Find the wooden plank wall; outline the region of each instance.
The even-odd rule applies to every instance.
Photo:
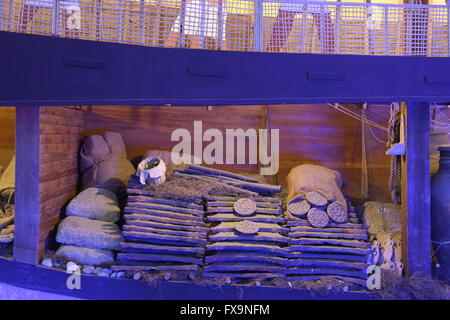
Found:
[[[268,179],[269,182],[277,182],[285,186],[285,178],[291,168],[301,163],[312,163],[324,165],[342,172],[347,185],[345,192],[353,198],[361,198],[361,178],[362,174],[361,151],[361,123],[325,105],[313,104],[315,105],[296,105],[268,106],[271,128],[280,130],[280,169],[275,179]],[[226,128],[234,129],[239,128],[247,129],[252,128],[258,129],[262,122],[263,106],[239,106],[213,107],[211,112],[205,107],[139,107],[110,106],[106,107],[87,107],[84,117],[85,130],[83,136],[102,133],[108,129],[122,133],[126,145],[129,159],[143,155],[147,149],[161,149],[170,150],[177,143],[169,141],[172,131],[177,128],[186,128],[192,133],[194,120],[203,120],[203,129],[216,128],[224,132]],[[366,131],[366,146],[369,172],[369,197],[374,200],[391,201],[388,186],[390,159],[384,155],[385,146],[377,141],[370,133]],[[389,114],[388,106],[373,105],[368,107],[367,115],[369,119],[387,125]],[[232,168],[257,173],[257,166],[236,166]],[[386,140],[386,134],[378,129],[373,129],[379,139]],[[354,110],[360,112],[357,106],[348,106]]]
[[[15,107],[0,107],[0,149],[14,149],[15,147]]]
[[[39,244],[38,251],[41,256],[45,248],[52,246],[49,235],[59,221],[64,208],[68,201],[76,194],[78,178],[78,158],[80,143],[80,136],[83,129],[83,112],[72,108],[60,107],[41,107],[39,116],[40,122],[40,165],[39,192],[40,200]]]
[[[12,157],[14,153],[15,147],[15,126],[16,116],[15,107],[0,107],[0,165],[5,169],[9,164]]]

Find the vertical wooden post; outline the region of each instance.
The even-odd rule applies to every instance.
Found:
[[[14,257],[16,261],[34,264],[38,263],[38,239],[40,212],[39,203],[39,172],[40,150],[40,137],[39,106],[29,106],[25,107],[16,107],[16,175],[15,179],[16,183],[15,202],[15,226]]]
[[[405,116],[406,128],[406,155],[402,157],[402,252],[402,258],[405,268],[406,274],[411,275],[417,272],[421,273],[425,276],[431,276],[431,237],[430,214],[430,158],[429,154],[430,116],[429,102],[411,102],[406,105],[402,103],[402,111]]]

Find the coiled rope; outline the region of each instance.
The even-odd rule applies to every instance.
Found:
[[[391,163],[389,183],[389,187],[391,192],[391,196],[392,200],[395,204],[400,205],[401,203],[401,156],[397,155],[393,155],[391,158]],[[392,103],[390,107],[390,116],[388,130],[389,139],[388,143],[391,145],[400,141],[400,132],[401,114],[398,110],[399,108],[397,103]]]

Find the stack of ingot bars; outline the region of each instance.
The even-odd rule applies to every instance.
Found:
[[[122,234],[126,241],[121,244],[121,251],[117,256],[116,263],[111,269],[118,271],[147,271],[166,272],[174,271],[201,272],[200,267],[203,263],[203,258],[205,250],[207,231],[203,220],[204,212],[201,199],[195,202],[187,202],[156,198],[137,184],[131,183],[127,190],[128,196],[127,202],[124,212],[125,223]]]
[[[365,285],[367,277],[366,270],[368,266],[367,261],[367,256],[370,252],[370,244],[368,238],[366,227],[358,222],[355,209],[347,199],[348,214],[349,218],[345,221],[341,223],[330,221],[323,227],[316,227],[312,226],[308,219],[300,219],[288,221],[287,225],[290,229],[289,235],[291,239],[288,267],[286,274],[288,280],[316,280],[330,278],[335,278],[363,285]]]
[[[288,252],[287,247],[291,240],[286,235],[289,230],[281,224],[285,223],[279,199],[271,197],[240,198],[211,196],[206,198],[207,209],[206,222],[210,225],[203,273],[203,277],[221,277],[245,279],[264,279],[284,277],[286,261],[285,257]]]

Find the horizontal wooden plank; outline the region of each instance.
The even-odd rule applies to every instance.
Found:
[[[291,252],[287,257],[291,258],[310,259],[326,259],[334,261],[335,260],[351,261],[362,262],[366,262],[368,258],[364,255],[341,254],[333,253],[319,253],[297,252]]]
[[[335,253],[367,255],[370,251],[370,249],[366,248],[345,247],[335,246],[331,246],[319,245],[321,246],[313,245],[291,245],[288,249],[292,252],[304,252],[327,253]]]
[[[367,281],[362,279],[344,276],[330,275],[310,276],[312,275],[288,275],[287,277],[286,275],[286,280],[291,281],[316,281],[334,279],[343,281],[360,285],[365,287],[367,285]]]
[[[154,244],[141,243],[129,242],[121,242],[120,245],[122,249],[122,252],[131,252],[154,253],[161,253],[184,254],[193,254],[200,255],[204,254],[204,248],[196,246],[195,247],[183,246],[184,247],[177,246],[173,246]]]
[[[362,229],[366,229],[366,227],[365,226],[361,224],[349,223],[335,224],[337,223],[330,223],[326,226],[328,227],[335,228],[345,228]],[[290,220],[292,221],[287,221],[287,226],[307,226],[311,227],[311,226],[307,220]]]
[[[301,232],[299,231],[297,232],[291,232],[287,235],[292,238],[301,238],[305,237],[316,238],[326,238],[347,239],[365,240],[369,239],[367,234],[361,234],[341,233],[334,232],[334,233],[325,232],[303,231]]]
[[[366,230],[362,229],[341,228],[331,228],[333,227],[318,228],[307,226],[303,226],[299,227],[290,227],[290,232],[315,232],[313,231],[319,232],[338,233],[359,234],[366,234]]]
[[[281,208],[274,209],[272,208],[258,208],[258,206],[255,212],[257,214],[275,215],[276,216],[282,214],[282,212]],[[207,210],[208,213],[234,213],[234,208],[232,207],[208,207]]]
[[[252,279],[256,278],[261,279],[267,279],[284,277],[284,275],[280,273],[263,273],[259,272],[251,273],[236,273],[214,272],[204,272],[203,271],[202,276],[206,278],[222,278],[224,277],[229,278],[248,279]]]
[[[141,197],[128,196],[127,201],[127,207],[134,207],[147,209],[167,211],[172,212],[176,212],[189,214],[201,217],[204,215],[204,211],[202,210],[188,208],[171,205],[155,203],[144,201],[147,200]]]
[[[125,220],[131,220],[150,221],[164,223],[177,225],[198,226],[204,226],[204,223],[202,221],[186,220],[169,218],[157,216],[148,215],[144,214],[124,214],[123,216]]]
[[[203,206],[198,204],[181,201],[170,199],[162,199],[149,196],[145,196],[146,192],[144,190],[132,189],[128,188],[127,191],[128,197],[128,201],[134,201],[151,203],[164,205],[176,207],[195,209],[193,210],[196,212],[201,210],[203,214]],[[138,195],[132,195],[136,193]]]
[[[260,223],[262,222],[258,223],[260,233],[261,232],[265,232],[284,233],[288,233],[290,228],[286,228],[274,223]],[[234,232],[237,222],[222,222],[218,225],[210,228],[210,233],[212,234],[216,234],[220,232]]]
[[[260,253],[266,252],[276,254],[282,256],[288,253],[288,250],[275,245],[255,244],[247,244],[249,243],[244,244],[240,242],[215,242],[217,243],[207,244],[206,246],[206,250],[219,251],[223,251],[246,252],[262,252]]]
[[[193,237],[202,238],[206,238],[206,237],[205,233],[199,233],[188,231],[182,231],[163,229],[154,228],[138,226],[130,225],[128,225],[127,224],[122,227],[123,231],[147,232],[166,235],[181,236]]]
[[[137,241],[165,244],[178,245],[185,246],[194,243],[201,245],[206,243],[206,239],[194,238],[196,237],[178,236],[164,235],[153,233],[147,232],[127,231],[123,231],[122,234],[125,238],[130,240]]]
[[[276,233],[264,232],[259,232],[255,235],[242,235],[237,233],[231,232],[221,232],[213,235],[209,235],[209,241],[262,241],[267,242],[286,243],[290,243],[291,239],[287,237],[280,235]]]
[[[136,220],[127,220],[125,225],[136,226],[154,228],[165,229],[174,230],[185,231],[189,231],[197,233],[202,234],[206,237],[207,231],[208,233],[208,228],[205,227],[195,226],[178,225],[167,223],[163,223],[150,221]]]
[[[155,254],[133,253],[118,253],[116,261],[120,262],[135,261],[141,261],[164,262],[180,262],[192,264],[196,264],[200,265],[203,263],[203,259],[186,256],[179,255],[161,254]]]
[[[140,214],[156,216],[165,217],[175,219],[184,220],[203,221],[202,217],[186,213],[175,212],[162,210],[158,210],[148,209],[139,207],[129,206],[134,204],[133,203],[129,203],[131,204],[127,204],[127,206],[124,210],[125,213],[134,214]]]
[[[210,207],[232,207],[234,206],[234,202],[232,201],[207,201],[207,206]],[[255,201],[256,207],[259,208],[269,208],[276,209],[280,208],[280,205],[277,203],[273,202],[267,202]]]
[[[212,264],[203,267],[204,272],[260,272],[277,273],[284,274],[286,269],[283,267],[267,265],[267,264],[248,263],[242,264],[235,264],[217,263]]]
[[[303,237],[305,238],[297,239],[292,239],[291,241],[292,245],[340,245],[345,247],[362,248],[370,248],[370,243],[368,243],[360,241],[353,240],[331,239],[327,239],[309,238]]]
[[[210,255],[205,256],[205,263],[228,262],[228,263],[232,262],[236,263],[243,262],[258,263],[263,263],[283,266],[287,264],[287,259],[279,257],[270,256],[266,255],[260,255],[240,254],[236,254],[228,253],[230,254]]]
[[[131,271],[129,272],[136,271],[198,271],[199,269],[198,265],[144,265],[146,264],[138,265],[129,265],[119,264],[115,264],[111,266],[111,270],[114,271]]]
[[[245,220],[256,222],[273,223],[283,223],[285,218],[281,217],[276,217],[267,215],[263,215],[259,214],[247,217],[244,218],[236,215],[230,214],[223,214],[219,213],[217,214],[209,215],[206,217],[206,221],[209,222],[229,222]]]
[[[236,197],[218,196],[213,196],[209,195],[205,197],[207,201],[231,201],[233,202],[238,200],[240,198]],[[255,201],[256,202],[265,202],[278,203],[281,201],[277,198],[271,197],[255,197],[251,199]]]
[[[314,259],[289,259],[286,265],[289,267],[315,267],[334,268],[355,269],[364,270],[368,267],[367,263],[359,262],[353,262],[336,260]]]
[[[347,276],[359,278],[363,279],[367,279],[368,275],[363,271],[357,271],[335,268],[288,268],[286,271],[286,275],[330,275]]]

